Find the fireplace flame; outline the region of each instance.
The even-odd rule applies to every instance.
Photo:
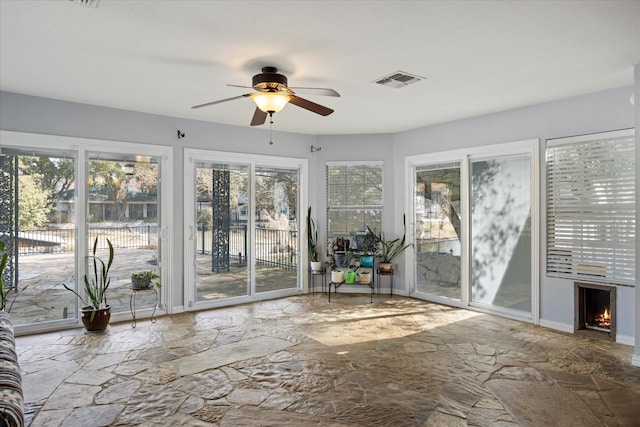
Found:
[[[603,313],[596,315],[594,319],[598,327],[607,327],[607,328],[611,326],[611,321],[609,309],[605,308]]]

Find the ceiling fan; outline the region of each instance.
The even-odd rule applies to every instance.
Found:
[[[287,87],[287,77],[278,73],[277,67],[266,66],[262,68],[262,73],[252,76],[252,87],[246,86],[228,84],[228,86],[246,88],[253,88],[256,92],[246,94],[193,106],[192,109],[196,109],[213,105],[245,97],[251,97],[257,106],[251,121],[251,126],[255,126],[264,124],[266,120],[267,114],[271,117],[275,113],[280,111],[289,103],[305,109],[323,116],[326,116],[334,112],[334,110],[297,96],[294,91],[316,95],[340,97],[339,93],[332,89],[324,88],[296,87]]]

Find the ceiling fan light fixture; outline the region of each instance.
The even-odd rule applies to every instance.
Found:
[[[280,112],[286,105],[290,101],[291,97],[285,94],[274,92],[262,92],[251,95],[251,97],[257,106],[261,111],[269,113],[269,112],[274,113]]]

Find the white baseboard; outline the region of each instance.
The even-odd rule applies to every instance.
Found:
[[[574,333],[574,325],[570,324],[542,319],[540,319],[539,325],[548,328],[570,333]],[[632,346],[636,345],[635,344],[635,337],[631,336],[616,334],[616,342],[620,344]]]
[[[640,367],[640,355],[636,354],[634,354],[632,358],[631,364],[634,366],[636,366]]]
[[[540,319],[539,324],[541,326],[565,332],[573,333],[574,331],[574,325],[572,324],[568,324],[560,322],[553,321],[542,319]]]
[[[635,337],[631,336],[616,334],[616,342],[620,344],[632,346],[636,345],[635,344]]]

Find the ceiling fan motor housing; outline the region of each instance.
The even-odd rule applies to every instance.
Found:
[[[286,90],[288,81],[286,76],[277,73],[277,68],[273,67],[262,67],[262,73],[253,76],[252,83],[255,90],[263,92],[280,92]]]

